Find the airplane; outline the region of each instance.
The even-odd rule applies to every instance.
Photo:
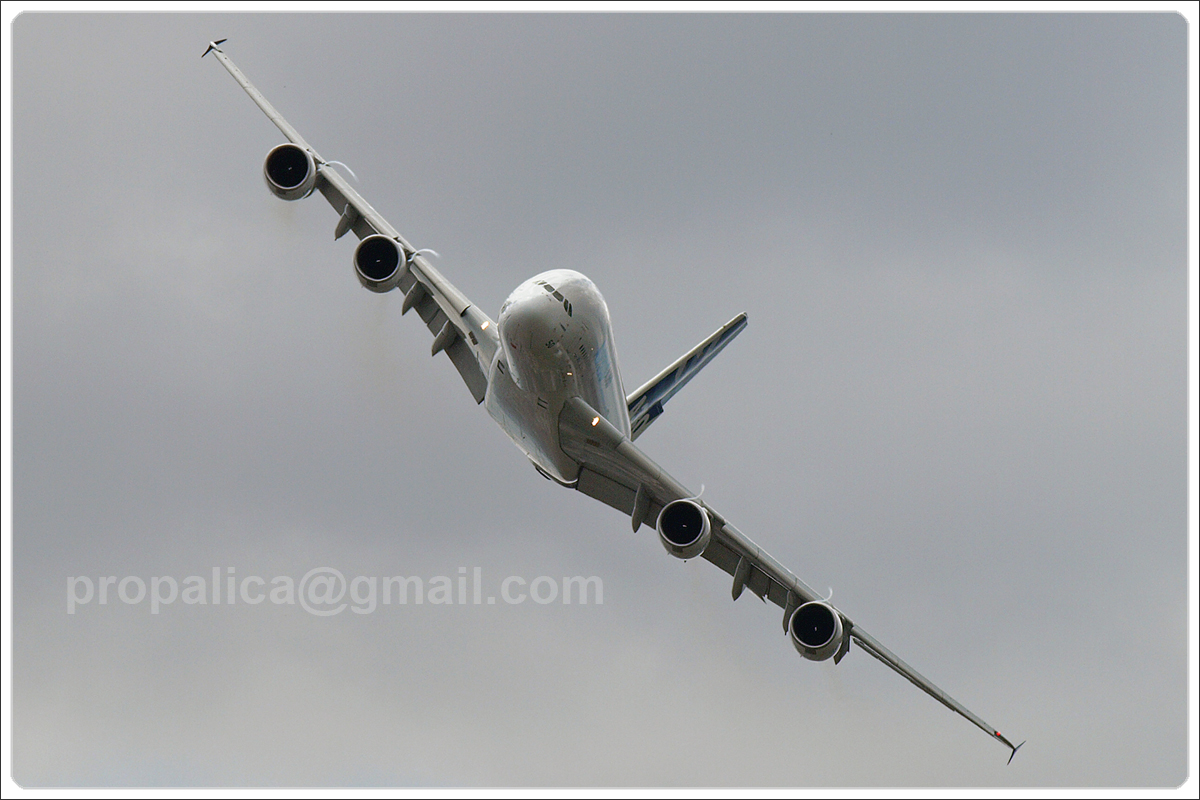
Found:
[[[413,309],[434,336],[430,354],[445,353],[472,394],[544,477],[596,499],[628,515],[635,533],[644,523],[654,526],[667,553],[679,559],[703,558],[732,576],[732,598],[736,601],[745,590],[783,609],[782,625],[796,650],[805,660],[841,662],[852,642],[1010,749],[1009,764],[1020,747],[928,680],[763,550],[698,495],[675,479],[633,443],[663,412],[664,405],[747,326],[747,315],[740,313],[631,394],[624,393],[607,306],[596,286],[586,276],[566,268],[540,273],[518,286],[500,307],[498,322],[491,319],[430,264],[423,251],[413,247],[333,168],[338,162],[324,160],[261,94],[219,47],[225,39],[210,42],[201,59],[211,52],[288,140],[267,152],[262,173],[271,193],[290,202],[320,192],[339,215],[334,240],[352,231],[359,239],[351,261],[360,285],[375,293],[402,291],[402,315]]]

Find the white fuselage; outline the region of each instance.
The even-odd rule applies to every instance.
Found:
[[[566,399],[580,397],[627,437],[631,431],[607,306],[594,284],[582,274],[569,270],[554,270],[537,275],[520,285],[502,305],[497,325],[500,344],[490,366],[485,408],[519,448],[547,475],[566,484],[578,478],[579,465],[564,453],[559,442],[559,417]]]

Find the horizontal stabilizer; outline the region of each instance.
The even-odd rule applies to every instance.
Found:
[[[747,325],[747,314],[741,313],[672,364],[628,397],[627,402],[631,427],[631,438],[635,439],[662,413],[664,404],[689,381]]]

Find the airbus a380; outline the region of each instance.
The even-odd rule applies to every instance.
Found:
[[[807,660],[840,662],[854,643],[1010,749],[1009,763],[1019,747],[903,661],[747,537],[694,492],[680,484],[633,443],[661,415],[664,405],[748,324],[741,313],[641,387],[627,396],[620,375],[607,306],[595,285],[582,274],[565,268],[539,274],[517,287],[503,304],[495,322],[465,297],[353,189],[329,161],[324,160],[276,110],[219,48],[224,39],[209,43],[208,49],[222,64],[289,141],[268,151],[263,172],[269,190],[283,200],[294,201],[320,191],[339,215],[335,240],[352,231],[360,239],[352,258],[359,284],[377,294],[398,289],[403,293],[402,314],[414,309],[433,335],[432,355],[446,354],[473,395],[544,477],[597,499],[629,515],[635,533],[644,523],[654,526],[665,549],[677,559],[701,557],[731,575],[734,601],[746,590],[783,608],[782,625],[796,650]]]

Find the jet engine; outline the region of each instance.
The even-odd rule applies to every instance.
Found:
[[[844,634],[841,618],[837,611],[824,602],[812,601],[799,606],[792,614],[788,627],[790,637],[795,648],[806,660],[823,661],[835,655],[842,645]]]
[[[317,167],[311,154],[303,148],[293,143],[284,143],[273,148],[267,155],[264,162],[264,178],[269,188],[274,195],[284,200],[291,201],[301,199],[310,195],[316,185]]]
[[[395,289],[403,272],[403,268],[405,261],[404,252],[399,243],[381,233],[361,239],[355,250],[353,260],[355,271],[361,285],[374,292],[381,293]]]
[[[708,515],[701,506],[691,500],[681,499],[667,504],[660,513],[657,525],[661,542],[670,554],[681,559],[689,559],[702,554],[707,547],[711,537],[710,521]]]

